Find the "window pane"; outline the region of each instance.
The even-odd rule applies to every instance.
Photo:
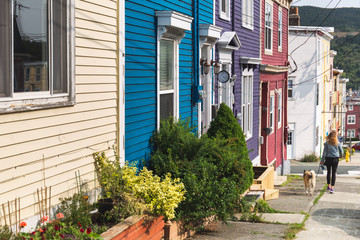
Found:
[[[174,105],[174,94],[172,93],[168,94],[161,94],[160,97],[160,120],[162,120],[174,115],[173,107]]]
[[[49,57],[48,50],[48,0],[32,0],[30,5],[29,0],[18,0],[14,1],[13,24],[13,32],[14,54],[13,64],[14,72],[14,92],[35,91],[49,91],[48,62]],[[30,77],[29,81],[25,82],[25,69],[30,67],[30,73],[34,73]]]
[[[10,32],[11,26],[10,21],[11,17],[9,16],[10,12],[9,1],[0,1],[0,12],[1,10],[0,19],[0,74],[0,97],[7,95],[8,83],[10,76],[10,51],[10,41],[9,43],[10,37]]]
[[[226,0],[221,0],[222,2],[222,6],[221,11],[225,13],[227,12],[226,9]]]
[[[54,93],[66,93],[67,91],[68,80],[67,75],[67,30],[66,26],[67,26],[66,22],[68,18],[67,15],[67,0],[53,0],[53,10],[54,8],[53,15],[54,20],[53,31],[54,36],[53,43],[53,76],[53,87]]]
[[[174,88],[174,83],[173,85],[174,77],[174,45],[173,41],[165,40],[161,40],[160,43],[160,90],[170,90]]]

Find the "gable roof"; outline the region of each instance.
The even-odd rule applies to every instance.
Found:
[[[236,50],[240,48],[241,47],[241,43],[236,33],[237,32],[224,32],[219,39],[217,44],[219,48],[224,48]]]

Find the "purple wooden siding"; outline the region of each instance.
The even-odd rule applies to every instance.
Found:
[[[240,57],[248,57],[259,58],[260,50],[260,28],[259,24],[260,12],[260,0],[254,0],[254,18],[253,22],[254,26],[253,30],[242,27],[242,13],[241,15],[242,7],[242,0],[237,0],[231,1],[230,22],[219,18],[219,0],[216,0],[216,18],[215,25],[223,28],[223,31],[236,31],[242,45],[238,50],[233,52],[233,61],[232,70],[233,74],[237,75],[237,80],[234,87],[235,100],[234,109],[234,116],[241,111],[241,93],[242,95],[241,84],[242,75],[241,68]],[[259,66],[255,64],[253,80],[253,131],[252,138],[247,141],[247,145],[249,150],[249,156],[251,160],[255,159],[259,154],[259,102],[260,96],[259,81]],[[218,95],[215,93],[215,101],[218,102]]]

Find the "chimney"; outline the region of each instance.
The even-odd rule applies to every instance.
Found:
[[[294,26],[300,26],[300,17],[298,9],[298,7],[290,7],[289,21],[289,25]]]

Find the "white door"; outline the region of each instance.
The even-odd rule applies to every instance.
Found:
[[[287,140],[287,159],[294,159],[293,155],[294,139],[294,131],[290,130],[289,129]]]

